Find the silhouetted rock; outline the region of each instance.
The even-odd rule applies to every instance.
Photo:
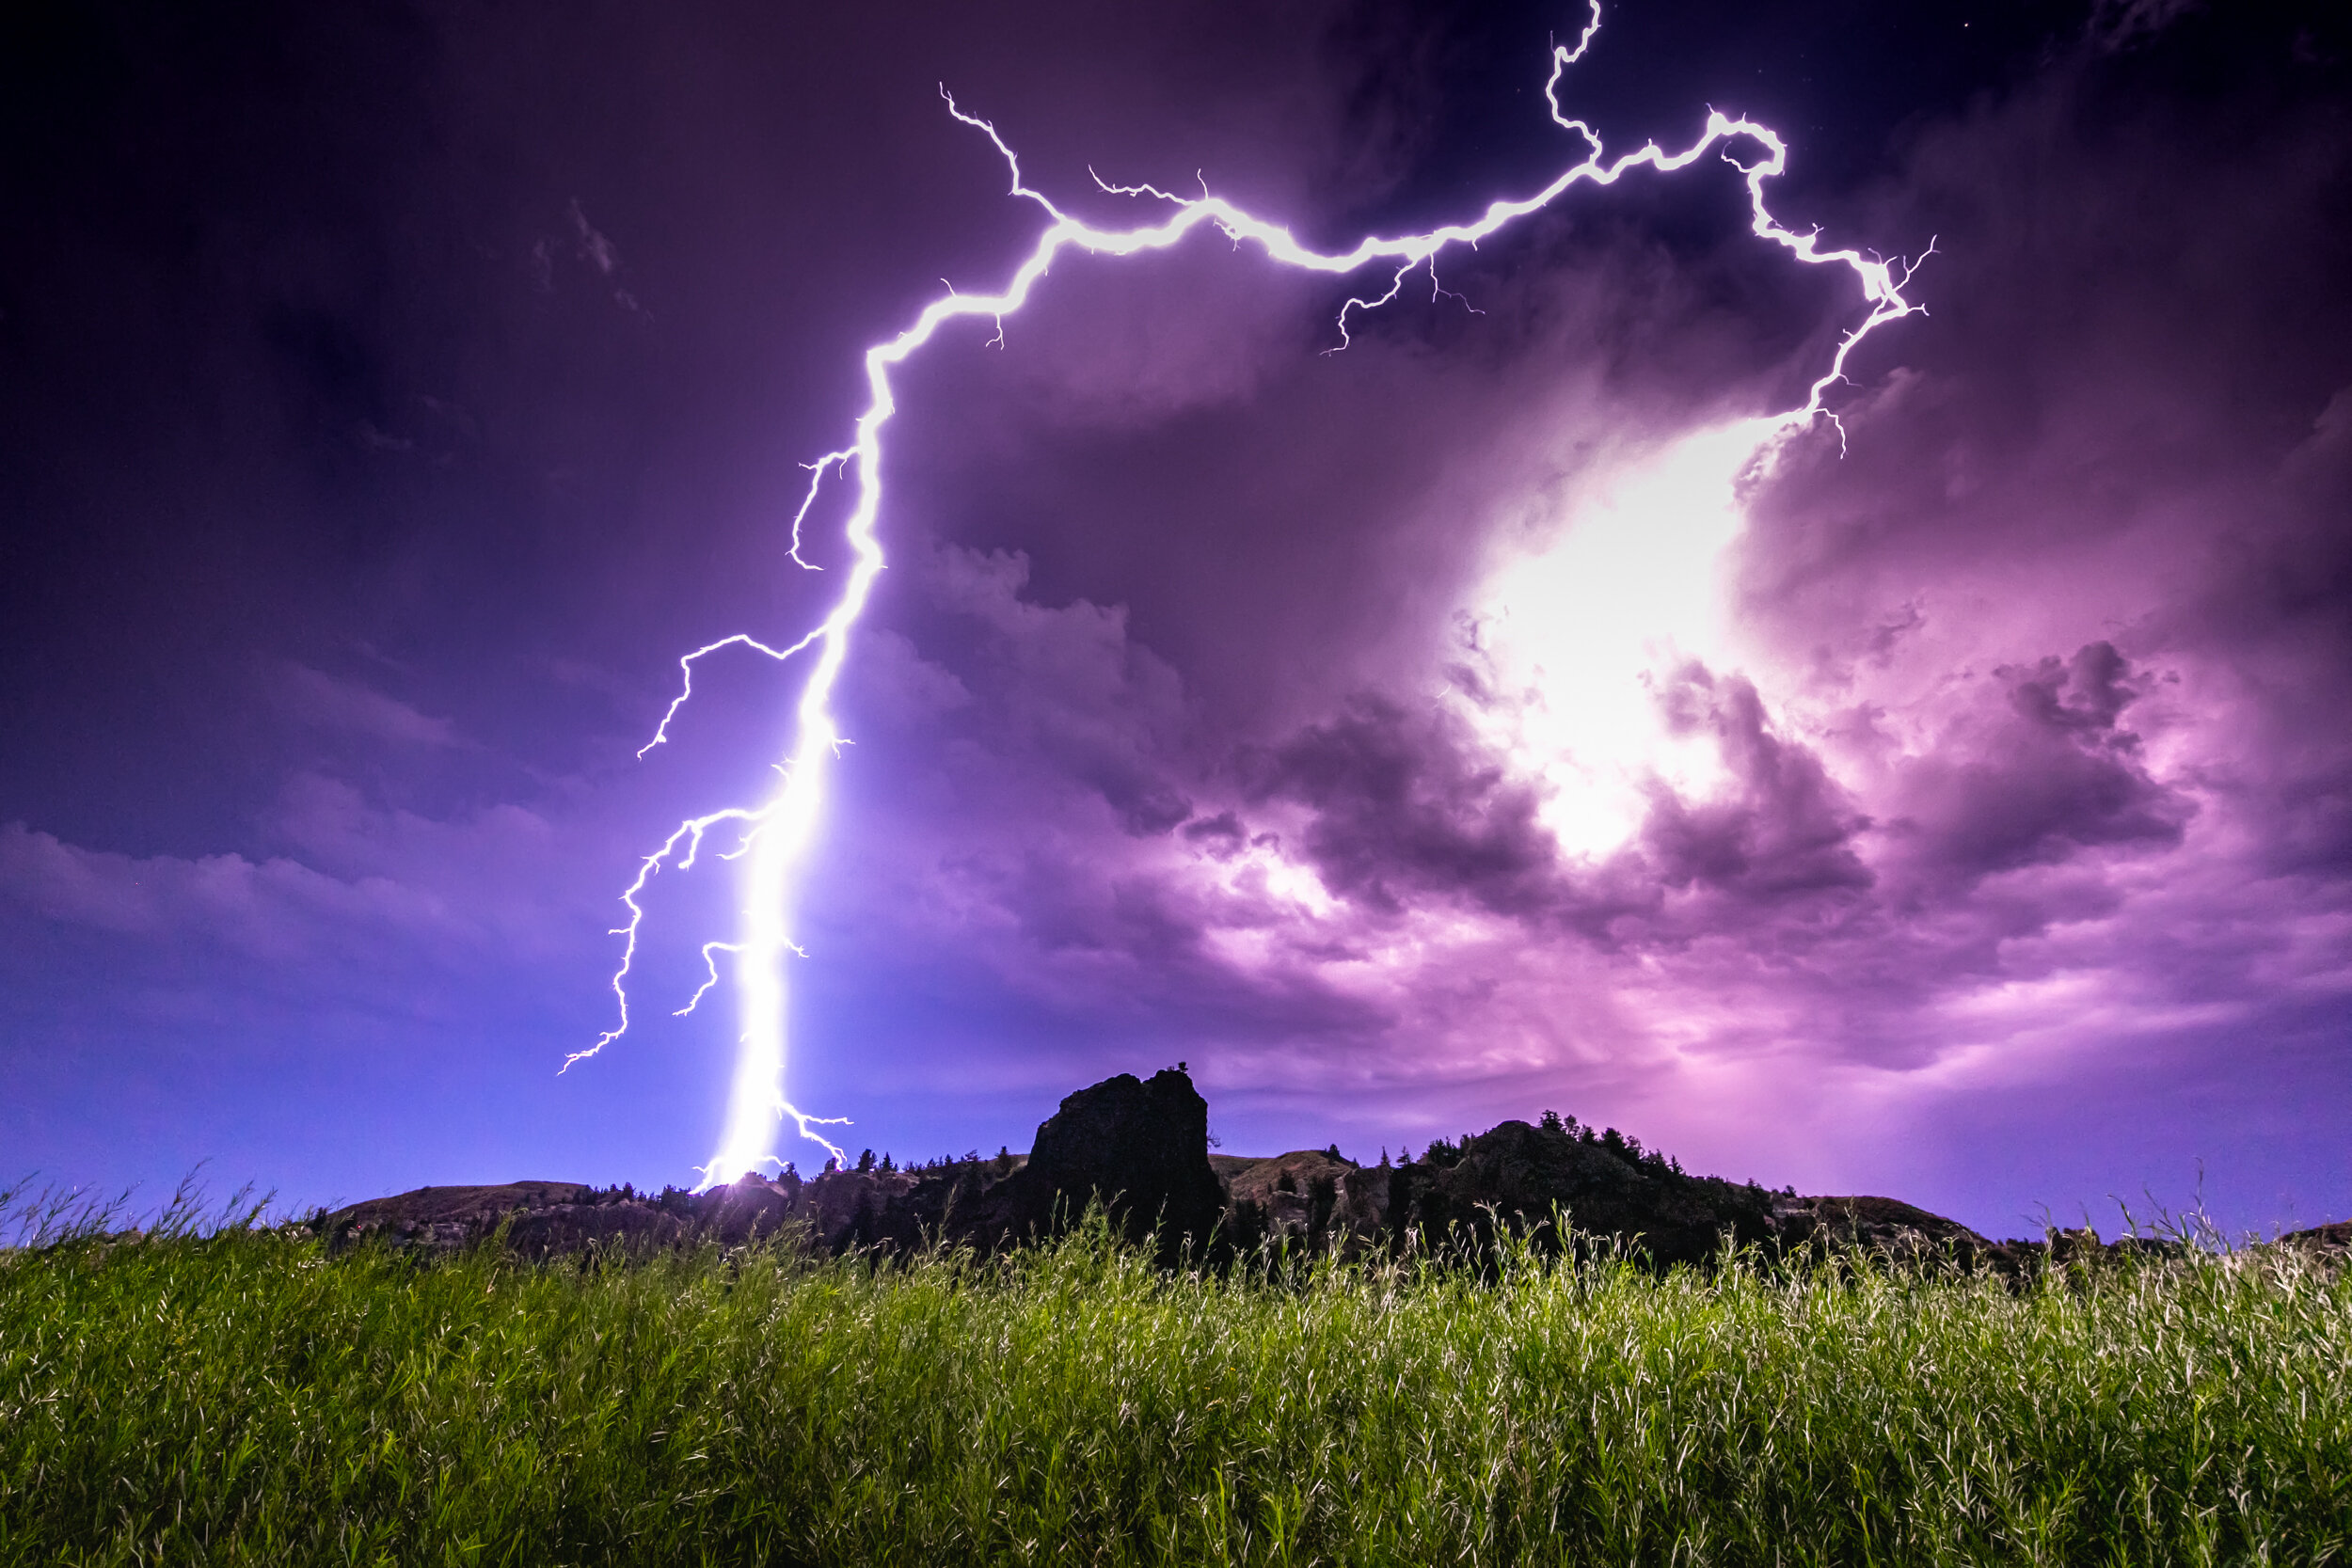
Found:
[[[1100,1200],[1122,1236],[1156,1240],[1164,1261],[1214,1244],[1225,1256],[1267,1243],[1362,1255],[1432,1248],[1481,1255],[1500,1226],[1555,1247],[1560,1222],[1581,1236],[1609,1238],[1660,1266],[1709,1261],[1728,1241],[1778,1254],[1857,1247],[1888,1255],[1946,1258],[2024,1278],[2052,1264],[2165,1249],[2167,1243],[2128,1241],[2105,1246],[2089,1231],[1994,1243],[1953,1221],[1887,1197],[1794,1196],[1696,1175],[1630,1139],[1547,1114],[1540,1125],[1512,1120],[1459,1143],[1434,1142],[1419,1161],[1359,1167],[1330,1148],[1257,1159],[1208,1154],[1206,1103],[1181,1068],[1142,1080],[1124,1073],[1072,1094],[1037,1131],[1031,1154],[947,1161],[911,1170],[828,1169],[814,1178],[753,1176],[698,1194],[669,1188],[657,1195],[551,1182],[432,1188],[354,1205],[315,1222],[338,1249],[373,1238],[439,1252],[483,1242],[503,1227],[508,1246],[538,1257],[596,1246],[639,1249],[704,1243],[736,1245],[785,1238],[831,1254],[864,1247],[903,1252],[942,1242],[990,1250],[1055,1234]],[[2335,1226],[2288,1238],[2317,1246],[2352,1246],[2352,1227]]]
[[[1124,1073],[1072,1094],[1038,1131],[1026,1164],[979,1196],[972,1230],[950,1229],[988,1245],[1046,1235],[1075,1221],[1090,1201],[1100,1200],[1120,1232],[1136,1241],[1157,1234],[1164,1254],[1172,1254],[1187,1242],[1205,1248],[1223,1216],[1224,1194],[1207,1157],[1207,1105],[1182,1069],[1168,1069],[1145,1082]]]

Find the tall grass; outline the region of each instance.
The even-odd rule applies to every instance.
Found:
[[[1622,1563],[2328,1562],[2352,1542],[2352,1288],[2341,1271],[2279,1247],[2056,1271],[2025,1290],[1919,1269],[1733,1267],[1658,1277],[1624,1263],[1504,1255],[1487,1278],[1434,1267],[1311,1262],[1227,1276],[1163,1274],[1095,1227],[1051,1248],[987,1264],[948,1254],[886,1267],[765,1249],[529,1266],[488,1249],[432,1263],[376,1249],[331,1259],[303,1232],[238,1225],[120,1240],[85,1229],[0,1256],[0,1563]]]

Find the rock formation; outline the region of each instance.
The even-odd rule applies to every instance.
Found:
[[[1185,1246],[1206,1248],[1222,1217],[1224,1195],[1207,1158],[1207,1105],[1183,1069],[1168,1069],[1145,1082],[1124,1073],[1072,1094],[1038,1130],[1027,1162],[978,1199],[973,1229],[961,1233],[989,1245],[1045,1235],[1072,1222],[1092,1200],[1103,1203],[1115,1227],[1135,1242],[1156,1235],[1170,1255]]]
[[[349,1206],[315,1222],[339,1247],[378,1235],[399,1243],[445,1250],[485,1240],[504,1226],[507,1245],[534,1256],[601,1243],[658,1246],[705,1239],[733,1245],[793,1231],[813,1246],[834,1253],[863,1246],[908,1250],[934,1241],[967,1243],[984,1251],[1054,1234],[1099,1201],[1120,1234],[1138,1242],[1157,1236],[1165,1259],[1206,1248],[1223,1218],[1224,1194],[1207,1158],[1206,1104],[1182,1069],[1167,1069],[1145,1082],[1124,1073],[1072,1095],[1039,1130],[1030,1155],[944,1162],[920,1170],[833,1169],[806,1180],[789,1170],[774,1180],[755,1174],[697,1195],[671,1189],[658,1195],[543,1181],[485,1187],[435,1187]]]
[[[1208,1154],[1206,1104],[1184,1070],[1172,1068],[1144,1081],[1124,1073],[1072,1094],[1038,1130],[1030,1154],[939,1162],[916,1169],[828,1169],[814,1178],[749,1176],[709,1192],[648,1194],[552,1182],[427,1189],[351,1206],[312,1221],[340,1248],[375,1236],[401,1245],[445,1251],[503,1234],[507,1246],[534,1257],[592,1247],[653,1248],[702,1242],[737,1245],[780,1237],[832,1254],[863,1247],[902,1252],[943,1242],[989,1252],[1056,1234],[1098,1202],[1120,1236],[1154,1244],[1161,1260],[1228,1259],[1266,1246],[1371,1257],[1449,1251],[1483,1257],[1502,1227],[1547,1248],[1563,1243],[1559,1225],[1660,1266],[1707,1263],[1729,1242],[1776,1255],[1846,1248],[1940,1259],[2021,1276],[2048,1263],[2179,1249],[2177,1243],[2134,1240],[2104,1244],[2090,1231],[2057,1233],[2039,1241],[1994,1243],[1955,1222],[1885,1196],[1802,1196],[1692,1174],[1634,1140],[1547,1113],[1538,1124],[1508,1120],[1481,1134],[1432,1143],[1418,1160],[1359,1166],[1333,1148],[1257,1159]],[[2352,1243],[2352,1227],[2334,1226],[2286,1239],[2340,1253]]]

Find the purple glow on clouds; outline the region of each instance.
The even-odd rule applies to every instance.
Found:
[[[944,341],[911,378],[891,482],[892,566],[844,688],[850,750],[812,883],[792,1093],[903,1155],[1021,1141],[1062,1092],[1105,1073],[1190,1061],[1228,1149],[1397,1147],[1556,1105],[1735,1178],[1901,1196],[2001,1232],[2119,1196],[2206,1194],[2236,1224],[2316,1223],[2352,1206],[2352,325],[2339,38],[2108,7],[1871,138],[1876,153],[1783,198],[1786,217],[1934,260],[1917,281],[1931,312],[1874,339],[1842,420],[1745,471],[1731,429],[1795,400],[1847,304],[1738,232],[1736,175],[1689,198],[1631,192],[1447,268],[1443,298],[1363,324],[1348,355],[1318,356],[1329,291],[1210,243],[1144,264],[1073,263],[993,350]],[[167,1182],[199,1157],[305,1201],[448,1180],[688,1180],[724,1091],[727,1021],[675,1020],[733,895],[724,877],[664,878],[638,993],[650,1025],[557,1084],[552,1067],[600,1028],[612,891],[650,827],[747,786],[792,685],[761,659],[710,660],[671,748],[635,763],[676,649],[738,627],[789,639],[813,609],[773,536],[844,407],[854,352],[937,275],[993,282],[1022,220],[989,205],[1001,182],[911,102],[880,143],[831,169],[791,168],[735,234],[696,202],[759,187],[740,146],[679,95],[761,103],[684,24],[639,68],[618,39],[572,40],[567,71],[656,84],[629,124],[668,128],[682,192],[610,181],[557,109],[486,95],[461,128],[486,147],[564,150],[575,169],[453,187],[483,280],[445,291],[413,252],[383,276],[264,235],[204,242],[251,266],[222,288],[263,325],[188,356],[190,386],[250,360],[278,421],[244,465],[156,438],[140,461],[187,495],[214,538],[234,540],[242,572],[108,588],[21,624],[11,712],[36,754],[0,777],[1,1061],[23,1090],[0,1115],[0,1156],[69,1180]],[[1296,79],[1195,39],[1142,78],[1083,38],[1043,65],[976,51],[951,76],[1058,196],[1072,168],[1178,183],[1206,159],[1219,187],[1345,230],[1347,212],[1486,178],[1446,142],[1439,30],[1398,17],[1281,37]],[[843,36],[841,106],[930,69]],[[909,194],[823,245],[807,229],[865,181]],[[439,23],[459,79],[529,41]],[[445,169],[371,144],[409,215]],[[12,468],[8,495],[66,539],[64,491]],[[60,543],[49,580],[113,581]],[[1839,129],[1788,125],[1797,168]],[[111,449],[84,414],[60,462]],[[1704,114],[1693,98],[1654,108],[1662,136]],[[141,625],[148,653],[75,659]]]

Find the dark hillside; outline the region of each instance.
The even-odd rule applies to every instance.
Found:
[[[1072,1094],[1037,1131],[1030,1154],[974,1155],[903,1168],[867,1153],[853,1169],[745,1177],[710,1192],[648,1194],[539,1180],[484,1187],[434,1187],[350,1206],[316,1222],[339,1247],[375,1234],[403,1244],[450,1251],[505,1227],[509,1246],[534,1257],[606,1243],[659,1248],[703,1239],[732,1245],[794,1229],[820,1252],[877,1247],[906,1253],[941,1239],[989,1252],[1057,1235],[1092,1202],[1101,1202],[1118,1233],[1136,1242],[1155,1237],[1163,1262],[1207,1246],[1226,1258],[1271,1243],[1372,1258],[1429,1249],[1484,1251],[1500,1226],[1554,1246],[1558,1221],[1661,1266],[1707,1261],[1728,1241],[1775,1253],[1839,1246],[1936,1254],[2013,1274],[2093,1252],[2156,1248],[2145,1241],[2104,1245],[2088,1231],[1997,1244],[1955,1222],[1888,1196],[1804,1196],[1693,1174],[1631,1137],[1552,1114],[1429,1145],[1417,1159],[1361,1166],[1331,1148],[1259,1158],[1209,1153],[1206,1105],[1184,1069],[1171,1068],[1145,1080],[1122,1074]],[[2323,1248],[2352,1245],[2349,1227],[2338,1225],[2289,1238]]]

